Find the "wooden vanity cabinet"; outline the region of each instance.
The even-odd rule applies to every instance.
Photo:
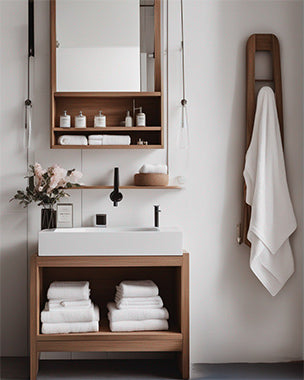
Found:
[[[64,257],[46,256],[42,257],[34,254],[31,259],[30,300],[30,379],[35,380],[37,376],[40,352],[175,352],[176,363],[179,367],[183,379],[189,379],[189,256],[187,252],[182,255],[170,256],[114,256]],[[114,299],[115,287],[119,282],[126,279],[151,279],[158,285],[164,304],[168,309],[170,315],[168,331],[120,332],[111,332],[106,316],[107,312],[106,303]],[[46,300],[47,290],[52,281],[79,281],[87,279],[90,283],[92,301],[99,306],[101,315],[99,331],[92,333],[48,334],[41,334],[40,313],[44,306]]]

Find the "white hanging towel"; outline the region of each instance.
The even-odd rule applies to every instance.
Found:
[[[244,174],[247,190],[245,202],[251,206],[251,219],[247,237],[251,243],[250,266],[252,270],[273,297],[281,290],[294,271],[294,262],[289,237],[295,230],[297,226],[288,188],[280,130],[274,93],[270,87],[263,87],[258,94],[256,111],[253,130],[252,139],[246,155]]]

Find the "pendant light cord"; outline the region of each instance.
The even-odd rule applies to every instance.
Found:
[[[181,42],[182,62],[182,80],[183,94],[183,98],[181,101],[182,106],[185,106],[187,103],[185,92],[185,63],[184,44],[184,11],[183,0],[180,0],[181,18]]]

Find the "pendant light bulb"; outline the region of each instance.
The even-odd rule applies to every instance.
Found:
[[[179,129],[178,138],[178,146],[179,148],[184,150],[189,148],[189,126],[188,122],[187,105],[187,101],[186,99],[182,99],[181,103],[182,107],[181,124]]]

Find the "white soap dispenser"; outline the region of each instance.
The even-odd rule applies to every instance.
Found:
[[[106,127],[106,116],[102,114],[102,112],[100,109],[98,116],[97,114],[94,118],[94,127],[104,127],[102,128]]]
[[[70,115],[67,115],[67,111],[65,110],[63,115],[60,116],[60,127],[63,128],[70,128],[71,126],[71,119]]]
[[[146,116],[142,111],[142,107],[139,107],[139,113],[137,113],[136,118],[136,125],[139,127],[143,126],[142,127],[146,126]]]
[[[86,116],[82,114],[82,111],[80,111],[79,115],[75,117],[75,128],[86,128]]]
[[[125,118],[125,127],[132,127],[133,125],[133,120],[131,116],[130,117],[130,112],[128,109],[127,114]]]

